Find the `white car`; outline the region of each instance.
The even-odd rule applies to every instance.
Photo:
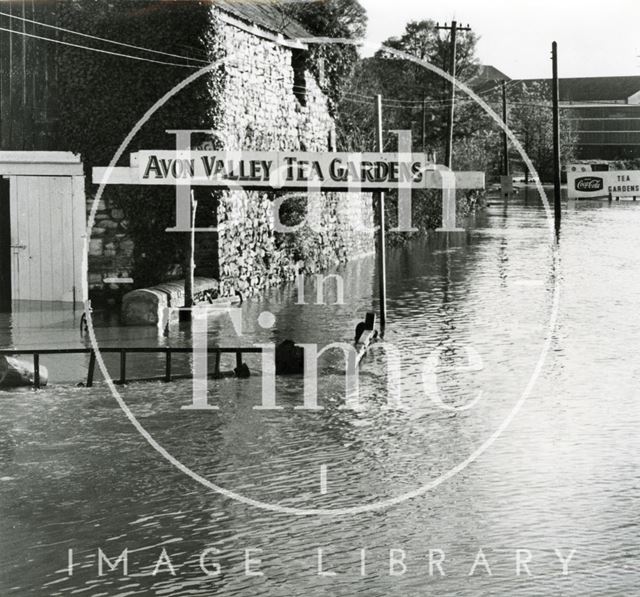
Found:
[[[516,176],[512,178],[513,182],[516,183],[526,183],[525,178],[522,174],[521,176]],[[536,176],[530,175],[527,182],[531,184],[539,183],[540,182],[538,177]]]

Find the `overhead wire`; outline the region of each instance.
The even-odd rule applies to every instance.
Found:
[[[162,51],[117,41],[72,30],[0,11],[0,16],[6,17],[99,41],[142,51],[208,64],[208,62],[197,58]],[[42,36],[13,29],[0,27],[0,31],[76,48],[119,57],[169,66],[176,66],[186,68],[197,69],[198,67],[187,64],[163,61],[116,52]],[[410,100],[389,98],[383,100],[383,105],[389,108],[398,109],[427,106],[446,106],[451,104],[451,99],[435,100]],[[365,105],[374,100],[376,96],[347,91],[343,97],[348,101]],[[552,104],[511,101],[515,105],[528,105],[544,107],[548,107]],[[476,95],[487,95],[502,85],[500,84],[480,92]],[[475,101],[471,98],[457,98],[457,103]],[[306,91],[306,87],[294,85],[293,88],[302,91]],[[513,80],[506,84],[509,86],[519,82],[518,80]]]
[[[414,100],[387,98],[383,98],[383,105],[398,107],[396,104],[409,105],[417,107],[421,107],[423,105],[444,105],[442,106],[450,105],[452,100],[448,99],[435,100],[431,98],[427,100]],[[363,95],[363,94],[351,91],[347,91],[344,96],[352,96],[369,100],[371,101],[375,99],[375,96],[371,95]],[[501,86],[500,84],[483,91],[475,93],[479,96],[485,96]],[[458,97],[455,101],[457,103],[475,101],[473,98]],[[507,87],[520,82],[517,80],[513,80],[507,83]]]
[[[204,60],[188,56],[166,52],[158,50],[114,40],[89,34],[69,29],[16,15],[0,11],[0,15],[8,18],[30,23],[40,26],[87,38],[124,47],[174,58],[179,58],[205,64],[210,63]]]
[[[82,37],[133,49],[165,56],[198,62],[202,64],[209,64],[209,61],[181,54],[176,54],[97,36],[23,17],[0,11],[0,16],[25,22]],[[96,51],[109,52],[100,50],[96,48],[79,45],[43,37],[11,29],[0,28],[0,30],[54,42],[88,49]],[[399,103],[424,104],[431,104],[446,103],[450,100],[411,100],[391,99],[391,101]],[[477,92],[476,95],[482,96],[490,93],[502,86],[502,81],[496,85],[488,89]],[[347,93],[367,99],[374,99],[375,96],[364,95],[354,92],[347,92]],[[506,83],[506,88],[522,82],[517,78]],[[138,57],[116,53],[112,54],[135,59]],[[161,64],[184,66],[173,63],[158,62]]]
[[[529,102],[510,102],[511,105],[546,108],[551,108],[553,104],[549,103]],[[414,106],[400,105],[396,105],[389,103],[383,102],[382,107],[393,110],[409,110],[421,107],[418,105]],[[353,103],[373,107],[372,102],[344,96],[343,100]],[[456,102],[456,104],[470,104],[476,101],[472,98],[459,98]],[[450,105],[450,101],[444,101],[441,107],[446,107]]]
[[[176,66],[185,68],[196,69],[201,68],[199,67],[182,63],[176,63],[157,60],[149,58],[105,50],[89,46],[82,45],[37,35],[21,31],[0,27],[0,31],[4,31],[9,33],[59,44],[76,48],[95,52],[110,55],[136,60],[170,66]]]
[[[485,90],[479,91],[475,95],[482,96],[489,94],[498,89],[502,88],[502,80],[501,82]],[[521,81],[514,79],[505,84],[505,88],[509,88],[512,84],[520,83]]]

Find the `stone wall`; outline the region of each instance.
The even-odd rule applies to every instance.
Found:
[[[116,206],[113,200],[104,197],[99,203],[89,245],[89,267],[88,282],[90,291],[105,290],[104,278],[128,278],[133,264],[132,260],[133,256],[134,243],[127,234],[128,224],[123,210]],[[107,290],[116,291],[129,290],[130,286],[111,285]],[[87,198],[87,213],[90,212],[93,202],[93,196]]]
[[[364,227],[371,230],[373,214],[370,194],[325,193],[309,198],[315,202],[321,221],[315,222],[314,231],[308,224],[295,233],[275,233],[271,208],[273,200],[283,194],[255,192],[234,191],[222,193],[218,206],[217,221],[222,229],[218,238],[219,273],[222,293],[249,295],[281,282],[294,279],[297,271],[320,271],[374,251],[374,233],[359,231]],[[328,151],[335,136],[335,124],[329,113],[326,99],[314,77],[300,67],[304,58],[301,52],[258,37],[237,28],[225,26],[216,40],[218,55],[225,56],[224,82],[225,96],[234,100],[224,102],[220,125],[226,149]],[[292,224],[298,224],[305,215],[299,199],[284,202],[281,211],[283,223],[294,205],[297,218]]]

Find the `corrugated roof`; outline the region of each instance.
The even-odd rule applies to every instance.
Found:
[[[213,5],[236,18],[250,24],[254,24],[273,33],[280,34],[289,39],[313,37],[301,24],[287,16],[275,0],[213,0]]]

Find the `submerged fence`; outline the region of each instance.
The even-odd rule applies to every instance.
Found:
[[[134,353],[165,354],[165,372],[164,376],[131,379],[128,381],[147,381],[162,380],[169,382],[175,379],[192,377],[189,375],[174,375],[172,368],[172,354],[193,354],[194,348],[190,347],[129,347],[123,348],[108,347],[100,349],[100,353],[111,354],[115,353],[120,355],[120,378],[114,383],[121,384],[127,383],[127,354]],[[31,355],[33,359],[34,375],[34,388],[39,389],[41,384],[40,367],[40,355],[90,354],[86,382],[86,387],[92,387],[94,378],[96,361],[96,351],[91,348],[83,347],[81,348],[44,349],[0,349],[0,356]],[[262,347],[206,347],[207,355],[216,355],[213,378],[223,376],[220,370],[220,358],[222,354],[236,354],[236,369],[240,368],[243,364],[243,354],[256,353],[262,353]]]

